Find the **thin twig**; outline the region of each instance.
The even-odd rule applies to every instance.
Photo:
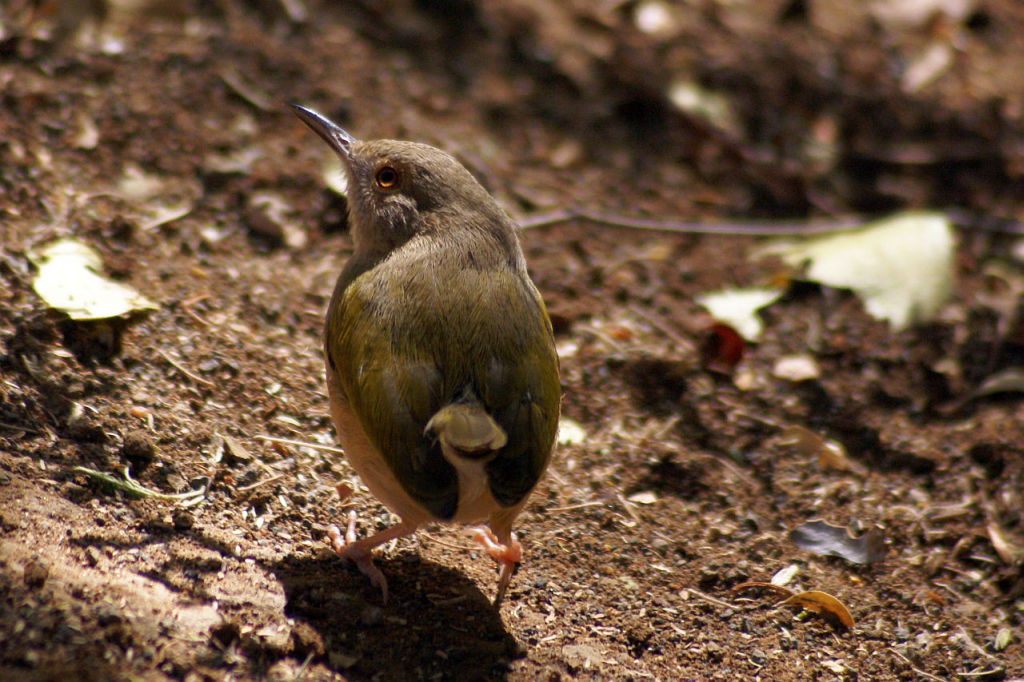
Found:
[[[642,520],[637,513],[633,504],[625,498],[621,491],[616,492],[617,500],[632,520],[635,525],[641,524]]]
[[[845,230],[863,224],[863,220],[853,218],[816,222],[782,222],[712,223],[701,223],[667,220],[660,220],[571,209],[526,217],[519,221],[520,229],[531,229],[576,220],[581,220],[608,226],[642,230],[694,234],[710,234],[740,236],[786,236],[820,234]]]
[[[290,439],[281,438],[265,435],[257,435],[255,438],[266,441],[273,442],[300,447],[307,447],[312,449],[344,455],[344,451],[336,447],[301,441]]]
[[[711,604],[715,605],[721,608],[726,608],[735,610],[739,610],[737,606],[711,596],[692,588],[685,588],[684,592],[688,595],[696,597]]]
[[[307,655],[304,661],[297,672],[296,671],[295,679],[301,681],[305,676],[307,669],[315,654],[315,651],[310,651]]]
[[[944,679],[926,672],[918,668],[907,658],[894,648],[890,647],[886,649],[899,658],[915,673],[930,680],[933,680],[937,682],[945,682]]]
[[[573,209],[565,209],[552,212],[523,217],[518,222],[521,229],[530,229],[558,224],[574,220],[580,220],[602,225],[632,229],[678,233],[741,236],[802,236],[822,234],[846,230],[860,226],[874,219],[870,217],[854,217],[820,221],[739,222],[735,223],[696,223],[683,221],[659,220]],[[1024,223],[1009,219],[976,217],[964,211],[950,209],[945,213],[957,225],[987,232],[1011,234],[1024,234]]]
[[[960,634],[972,648],[979,654],[1001,665],[1002,665],[1002,661],[997,657],[984,650],[981,646],[974,642],[963,626],[959,626],[958,630]]]
[[[264,479],[248,485],[236,488],[236,492],[246,492],[267,484],[273,483],[285,477],[283,473],[268,479]]]
[[[731,472],[738,479],[750,486],[756,488],[761,485],[751,476],[743,471],[734,463],[725,457],[710,454],[696,453],[694,457],[710,460],[720,465]]]
[[[561,507],[548,508],[546,511],[549,513],[557,513],[598,506],[602,506],[606,503],[602,501],[592,501],[588,502]]]
[[[418,535],[423,536],[431,542],[452,549],[463,552],[471,551],[475,548],[468,546],[455,544],[439,538],[429,531],[419,530]]]
[[[635,305],[630,305],[629,310],[649,324],[656,330],[661,332],[667,336],[670,340],[675,342],[681,349],[685,349],[689,354],[695,351],[695,345],[692,340],[685,338],[666,324],[660,319]]]
[[[192,306],[210,297],[210,294],[207,292],[181,302],[181,308],[191,317],[203,326],[207,327],[211,326],[209,322],[196,313],[192,308]]]
[[[27,433],[38,434],[42,433],[40,431],[16,424],[4,422],[0,422],[0,427],[9,429],[22,431]]]
[[[989,678],[996,679],[994,675],[1001,674],[1005,674],[1005,667],[1001,665],[987,670],[958,672],[956,673],[959,678]]]
[[[157,348],[157,353],[182,374],[196,382],[211,387],[217,385],[213,382],[205,379],[193,373],[171,357],[162,349]]]
[[[249,78],[233,67],[221,69],[219,74],[223,82],[236,94],[259,110],[264,111],[272,111],[274,107],[271,98]]]

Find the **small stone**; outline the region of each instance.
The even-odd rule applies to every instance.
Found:
[[[821,371],[815,359],[808,355],[792,355],[778,358],[773,368],[773,376],[793,382],[798,382],[815,379],[821,377]]]
[[[182,509],[176,509],[173,513],[172,519],[174,528],[179,531],[190,530],[194,525],[194,517],[188,510]]]
[[[31,588],[38,588],[43,586],[48,578],[49,573],[49,569],[48,565],[37,557],[34,557],[25,564],[23,578],[25,585]]]
[[[101,558],[101,554],[98,549],[92,546],[90,546],[85,549],[87,560],[89,565],[93,567],[97,566]]]
[[[103,428],[99,424],[91,423],[87,417],[83,416],[68,420],[68,436],[79,443],[93,443],[102,444],[107,441],[107,435]]]
[[[125,434],[121,452],[122,457],[132,464],[135,471],[140,471],[150,464],[155,457],[156,449],[148,434],[142,430],[133,430]]]

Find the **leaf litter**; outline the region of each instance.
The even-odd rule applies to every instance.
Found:
[[[837,556],[856,564],[867,564],[877,562],[886,556],[885,538],[880,530],[872,529],[857,538],[853,537],[846,528],[831,525],[821,520],[806,523],[793,529],[789,535],[790,540],[802,549],[823,556]]]

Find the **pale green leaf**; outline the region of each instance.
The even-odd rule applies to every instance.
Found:
[[[753,288],[741,289],[737,288],[708,293],[697,297],[697,302],[709,311],[715,320],[728,324],[747,341],[756,342],[762,333],[763,324],[756,312],[777,300],[783,293],[782,289],[762,288]]]
[[[794,242],[776,243],[762,250],[761,254],[776,254],[792,267],[806,266],[805,278],[832,287],[850,289],[861,298],[867,311],[876,318],[888,320],[897,330],[932,318],[948,298],[952,288],[954,249],[954,237],[951,223],[944,214],[931,212],[906,212],[852,230]]]
[[[99,254],[89,246],[72,239],[61,239],[47,244],[29,254],[29,258],[38,269],[38,274],[33,284],[35,291],[49,306],[65,313],[75,320],[90,320],[117,317],[137,310],[152,309],[157,307],[154,303],[129,286],[106,279],[102,274],[102,260]]]

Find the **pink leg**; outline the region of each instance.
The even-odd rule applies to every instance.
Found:
[[[350,561],[365,575],[369,578],[372,585],[381,589],[383,603],[387,603],[388,593],[386,577],[373,562],[372,549],[393,539],[406,536],[414,532],[416,527],[401,523],[392,526],[370,537],[356,541],[356,511],[350,511],[346,530],[344,536],[338,527],[333,525],[328,528],[328,535],[334,549],[341,557]]]
[[[490,528],[482,527],[475,530],[474,539],[485,547],[488,553],[501,567],[497,592],[494,602],[495,607],[499,606],[511,581],[512,573],[516,564],[522,560],[522,546],[517,540],[514,533],[509,532],[509,541],[503,545]]]

